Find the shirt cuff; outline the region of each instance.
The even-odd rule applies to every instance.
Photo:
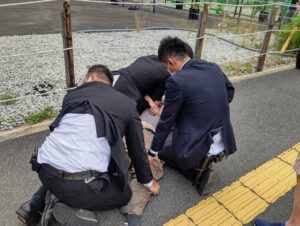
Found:
[[[153,180],[150,181],[150,182],[143,184],[146,188],[150,188],[153,184]]]
[[[158,152],[157,152],[152,149],[151,148],[148,152],[148,154],[149,154],[154,157],[155,156],[159,155],[158,154]]]

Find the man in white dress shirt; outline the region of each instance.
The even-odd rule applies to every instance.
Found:
[[[94,65],[89,69],[86,77],[87,82],[71,91],[65,96],[60,114],[50,126],[51,132],[42,145],[35,152],[31,161],[32,167],[36,170],[43,185],[30,201],[24,203],[16,212],[19,219],[28,226],[36,226],[39,222],[44,211],[42,225],[88,226],[97,225],[97,219],[91,211],[99,210],[107,210],[121,207],[127,204],[131,198],[132,192],[129,186],[128,167],[122,138],[125,134],[128,152],[136,172],[137,181],[142,184],[155,196],[159,193],[159,184],[152,177],[147,155],[144,149],[144,143],[140,119],[136,109],[134,101],[112,88],[113,77],[108,68],[102,65]],[[47,191],[51,195],[47,195],[45,208],[45,199]],[[90,210],[90,211],[82,211],[81,209]]]

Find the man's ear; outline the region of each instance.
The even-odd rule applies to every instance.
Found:
[[[168,61],[169,64],[174,67],[176,66],[176,62],[174,58],[172,57],[173,58],[169,58]]]
[[[83,81],[83,83],[87,82],[87,77],[88,77],[86,73],[83,77],[82,83]]]

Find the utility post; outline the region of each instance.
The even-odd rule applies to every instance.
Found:
[[[62,30],[63,48],[68,50],[64,50],[65,69],[66,75],[66,82],[67,88],[70,88],[75,86],[75,80],[74,63],[73,50],[72,35],[71,14],[70,0],[64,0],[63,5],[64,10],[61,15],[62,19]]]
[[[199,24],[196,38],[197,37],[195,45],[195,56],[197,59],[201,59],[203,46],[204,40],[205,31],[207,18],[208,14],[208,5],[204,3],[203,10],[200,14],[198,21]]]
[[[259,72],[263,70],[264,62],[265,64],[266,54],[268,50],[271,37],[272,33],[272,30],[275,24],[275,20],[278,7],[276,7],[278,6],[274,7],[270,17],[269,16],[268,25],[267,29],[268,29],[267,33],[266,33],[264,38],[262,47],[260,53],[261,54],[258,58],[258,62],[256,67],[256,71]]]

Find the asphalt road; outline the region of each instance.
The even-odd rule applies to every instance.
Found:
[[[93,29],[113,29],[136,28],[136,16],[140,17],[140,25],[143,27],[168,27],[185,28],[185,29],[197,27],[197,21],[193,21],[187,20],[187,13],[177,13],[157,8],[157,12],[153,14],[151,11],[152,8],[147,9],[150,11],[140,10],[128,10],[126,6],[92,3],[72,2],[71,6],[72,12],[72,27],[74,31]],[[61,13],[63,9],[63,4],[60,2],[51,2],[18,6],[0,7],[0,36],[15,35],[42,34],[59,33],[61,32]],[[0,4],[12,3],[11,0],[1,0]],[[31,0],[14,0],[13,2],[25,2]]]
[[[139,18],[140,27],[171,27],[181,29],[197,29],[198,24],[197,20],[188,20],[188,12],[183,10],[175,11],[171,9],[175,8],[156,7],[155,13],[152,13],[152,7],[140,7],[140,10],[127,10],[128,6],[105,4],[81,2],[71,2],[72,30],[77,31],[93,29],[122,29],[127,28],[136,29],[136,18]],[[0,36],[23,35],[61,33],[61,13],[63,10],[62,0],[55,2],[50,2],[16,6],[4,7],[0,7]],[[216,28],[222,19],[222,15],[214,16],[214,18],[211,17],[207,19],[206,28]],[[33,0],[1,0],[0,5],[5,4],[23,2],[28,2]]]
[[[212,189],[216,191],[233,182],[243,175],[287,149],[300,141],[300,103],[299,99],[300,93],[300,70],[289,70],[262,77],[251,79],[235,83],[236,91],[235,99],[231,105],[231,116],[238,147],[238,152],[214,167],[218,180]],[[30,198],[32,194],[40,185],[36,175],[32,172],[28,163],[31,151],[44,140],[48,132],[42,132],[36,134],[0,143],[0,214],[0,226],[11,226],[20,225],[14,213],[20,204]],[[206,197],[200,197],[192,186],[190,182],[171,169],[166,168],[164,177],[161,181],[161,194],[157,197],[153,197],[144,214],[142,220],[144,226],[157,226],[182,213]],[[292,193],[291,191],[264,212],[261,217],[272,220],[286,220],[291,209],[292,203]],[[101,225],[120,225],[124,220],[123,216],[116,211],[99,212],[98,215]]]

